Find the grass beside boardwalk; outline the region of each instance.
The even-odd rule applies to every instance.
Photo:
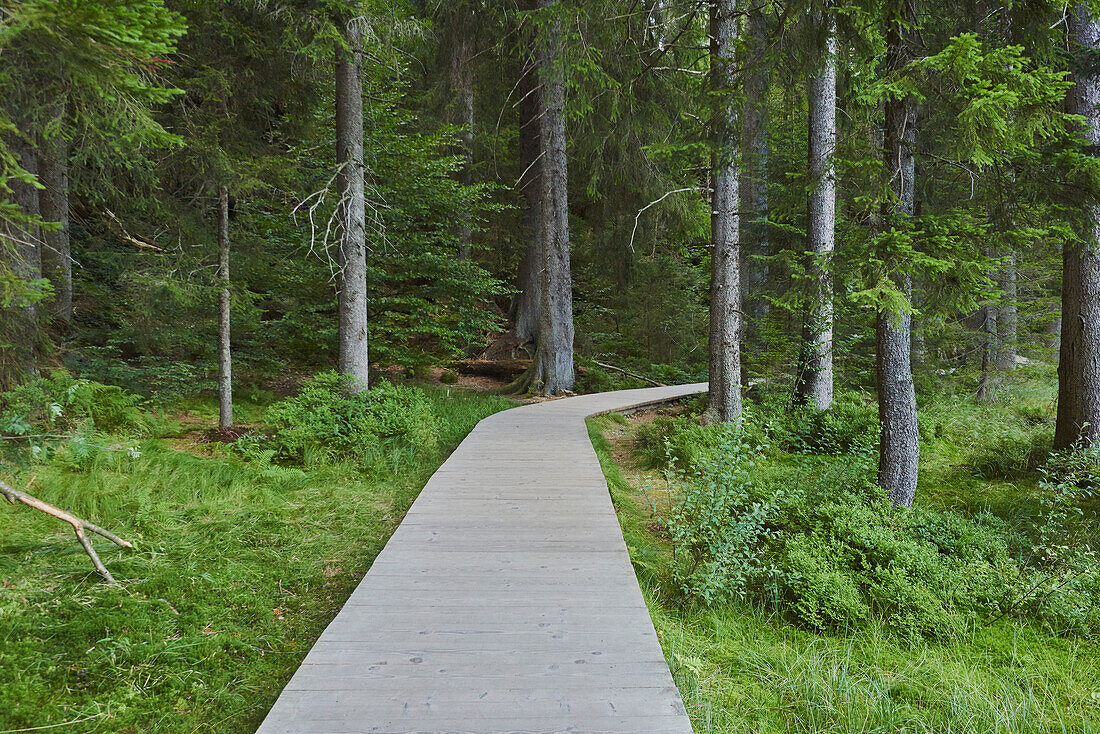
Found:
[[[705,609],[684,602],[671,577],[671,548],[658,519],[672,499],[660,475],[636,452],[637,437],[645,425],[610,415],[589,421],[591,431],[658,634],[698,734],[717,732],[769,733],[774,732],[1073,732],[1083,734],[1100,731],[1100,646],[1079,637],[1058,637],[1027,621],[1007,620],[972,625],[963,633],[940,640],[902,640],[873,621],[854,630],[818,632],[798,627],[771,610],[745,605],[728,605]],[[1002,418],[999,439],[976,442],[968,426],[994,410],[976,405],[961,409],[932,404],[926,424],[933,433],[925,454],[926,478],[936,485],[925,488],[924,499],[936,506],[1010,510],[1011,500],[1035,489],[1035,478],[1019,465],[1019,476],[1011,476],[1020,453],[1008,448],[1036,441]],[[974,479],[984,461],[995,462],[1008,455],[991,480]]]
[[[29,466],[15,477],[42,499],[71,510],[136,543],[136,550],[124,551],[96,540],[97,550],[123,587],[114,589],[102,583],[66,525],[22,506],[0,505],[0,732],[55,726],[50,732],[253,732],[302,658],[368,568],[429,476],[481,417],[512,405],[504,399],[425,387],[444,449],[424,459],[394,448],[369,474],[349,464],[325,462],[305,469],[242,459],[219,444],[188,445],[176,420],[147,440],[98,434],[87,441],[97,446],[60,454],[48,463]],[[256,420],[262,413],[242,405],[238,414]]]

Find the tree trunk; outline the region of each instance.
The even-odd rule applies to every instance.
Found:
[[[1062,325],[1060,351],[1058,404],[1054,448],[1059,451],[1078,445],[1093,447],[1100,441],[1100,202],[1088,201],[1084,207],[1086,222],[1079,241],[1066,241],[1063,246]],[[1086,143],[1094,150],[1100,143],[1100,72],[1095,64],[1082,58],[1073,74],[1073,84],[1069,96],[1069,112],[1084,117],[1082,133]],[[1076,6],[1070,16],[1070,41],[1074,51],[1096,54],[1100,47],[1100,21],[1085,2]]]
[[[564,114],[565,84],[561,55],[562,35],[560,18],[546,24],[546,35],[538,49],[541,109],[540,143],[542,163],[539,210],[540,320],[532,386],[545,396],[572,390],[575,380],[573,353],[574,327],[573,323],[568,208],[566,131]],[[556,6],[558,0],[539,0],[540,9]]]
[[[735,84],[735,55],[738,23],[735,0],[710,0],[712,82],[717,93],[712,122],[715,148],[713,177],[714,183],[711,218],[712,230],[712,260],[709,341],[709,393],[705,419],[714,422],[738,421],[741,414],[740,336],[741,329],[740,255],[738,201],[739,166],[736,134],[737,114],[729,91]]]
[[[835,240],[836,180],[835,172],[837,48],[835,20],[831,14],[818,11],[816,20],[825,30],[820,56],[822,65],[809,82],[809,173],[812,187],[808,204],[808,231],[811,285],[804,332],[803,358],[796,393],[796,401],[818,410],[827,410],[833,402],[833,284],[831,271]]]
[[[471,30],[464,17],[454,17],[451,23],[452,36],[450,42],[450,86],[453,93],[453,121],[461,127],[460,139],[463,164],[458,176],[458,181],[467,187],[473,184],[474,78],[471,64],[472,56],[472,47],[469,37]],[[472,243],[472,227],[464,212],[459,214],[461,219],[457,229],[460,259],[469,259]],[[465,12],[459,8],[455,15]]]
[[[219,429],[233,428],[231,331],[230,270],[229,205],[228,188],[222,184],[219,188],[219,206],[218,229],[219,259],[218,279],[220,287],[219,294],[219,326],[218,330],[219,360],[218,395],[219,401]]]
[[[1060,316],[1051,319],[1047,324],[1045,331],[1046,337],[1044,343],[1045,348],[1054,351],[1060,351],[1061,321]]]
[[[336,64],[336,137],[340,207],[339,222],[340,226],[338,296],[339,324],[339,373],[349,378],[348,391],[353,394],[368,389],[369,381],[365,219],[365,187],[364,178],[361,27],[355,19],[346,25],[347,50],[338,49]]]
[[[919,440],[917,410],[911,363],[911,317],[907,312],[897,313],[880,309],[876,321],[876,361],[877,387],[881,428],[880,439],[879,482],[895,505],[910,507],[916,492],[919,467]],[[885,171],[892,190],[891,200],[884,206],[886,215],[913,217],[915,201],[915,179],[916,105],[913,97],[889,98],[885,106],[884,154]],[[916,22],[916,0],[900,0],[899,19],[890,22],[887,34],[886,68],[891,71],[901,70],[910,59],[911,35]],[[900,289],[907,297],[911,296],[911,277],[901,269],[902,263],[886,263]]]
[[[992,398],[993,368],[998,359],[998,327],[997,308],[993,305],[987,304],[981,307],[979,314],[983,339],[981,369],[976,397],[979,402],[987,402]]]
[[[760,259],[770,255],[768,224],[768,158],[769,150],[767,104],[770,86],[769,70],[765,58],[767,39],[767,28],[763,2],[753,0],[754,4],[748,11],[746,47],[746,67],[744,71],[745,104],[742,131],[742,162],[740,188],[740,214],[743,263],[742,270],[745,276],[744,301],[750,318],[746,320],[746,331],[760,332],[769,312],[769,303],[765,295],[769,274],[768,261]]]
[[[541,118],[538,76],[529,38],[525,36],[520,39],[525,46],[524,65],[518,87],[521,96],[519,108],[519,155],[522,168],[519,185],[523,200],[523,222],[528,244],[519,266],[516,295],[512,305],[512,316],[517,336],[524,341],[536,341],[539,329],[541,296],[538,241],[539,237],[539,204],[541,192]],[[522,9],[529,10],[534,9],[534,0],[523,0]]]
[[[1015,252],[1010,252],[1000,276],[1000,286],[1004,293],[1004,302],[999,311],[997,322],[997,369],[1004,371],[1010,371],[1016,368],[1018,329],[1017,285],[1017,264]]]
[[[41,213],[44,222],[58,223],[61,228],[43,230],[42,264],[43,276],[51,282],[54,292],[49,305],[52,314],[68,326],[72,321],[72,278],[69,215],[69,166],[70,142],[61,135],[56,134],[43,142],[40,164],[40,180],[44,187],[39,193]]]
[[[2,257],[19,282],[16,287],[24,287],[28,290],[15,300],[11,306],[3,309],[3,321],[0,339],[7,343],[0,353],[0,387],[6,388],[37,375],[36,366],[38,335],[37,311],[31,296],[30,283],[42,277],[41,244],[41,231],[37,225],[20,222],[9,222],[3,227]],[[39,190],[31,184],[12,179],[10,183],[12,190],[12,201],[25,216],[37,218],[41,215]],[[23,137],[12,135],[9,139],[9,148],[23,169],[35,176],[39,174],[37,149]]]

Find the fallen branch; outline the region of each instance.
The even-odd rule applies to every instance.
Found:
[[[99,558],[84,531],[85,529],[106,538],[121,547],[130,548],[134,547],[131,543],[104,529],[94,524],[81,519],[70,513],[42,501],[23,491],[17,489],[0,479],[0,491],[10,503],[14,504],[18,501],[24,504],[70,524],[74,529],[78,541],[90,557],[96,570],[100,572],[110,584],[116,584],[115,580]]]
[[[667,387],[667,385],[639,374],[631,372],[622,368],[595,360],[592,360],[594,364],[603,368],[618,372],[623,374],[648,383],[658,387]]]
[[[133,236],[127,231],[117,216],[110,209],[105,209],[104,211],[116,226],[122,238],[129,243],[141,249],[148,249],[163,253],[167,251],[166,250],[146,240],[143,240]]]

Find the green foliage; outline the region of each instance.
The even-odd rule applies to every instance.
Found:
[[[768,571],[757,551],[773,533],[769,520],[781,498],[763,496],[754,490],[752,472],[755,463],[751,455],[761,453],[763,447],[752,447],[744,441],[739,429],[727,424],[710,428],[709,432],[715,436],[713,452],[695,458],[691,481],[683,481],[689,475],[671,470],[671,478],[678,490],[677,499],[666,521],[675,550],[674,576],[685,591],[710,605],[745,597],[749,584]]]
[[[1100,658],[1092,654],[1093,642],[1059,636],[1021,610],[984,625],[969,624],[957,634],[933,639],[901,638],[872,615],[863,624],[827,631],[791,624],[780,606],[738,604],[703,607],[682,604],[669,569],[671,558],[664,533],[655,532],[647,481],[628,482],[601,431],[610,425],[611,416],[591,420],[590,432],[604,468],[658,636],[696,731],[748,734],[774,734],[869,731],[996,731],[1014,734],[1057,731],[1085,734],[1100,726],[1094,683],[1100,676]],[[973,553],[967,547],[983,542],[985,535],[971,532],[969,521],[957,522],[957,511],[919,519],[921,531],[946,553]],[[776,456],[759,461],[755,474],[774,474]],[[985,516],[982,521],[995,533],[1002,523]]]
[[[440,465],[445,453],[484,416],[511,405],[505,399],[425,388],[417,397],[436,419],[437,446],[409,461],[404,448],[392,442],[389,455],[370,475],[343,461],[298,468],[242,460],[220,443],[195,445],[191,437],[160,436],[142,441],[136,452],[109,450],[125,437],[95,432],[81,448],[61,451],[20,474],[4,462],[4,479],[22,487],[34,476],[31,491],[43,500],[69,509],[135,543],[125,550],[95,539],[98,553],[124,588],[108,587],[93,570],[81,548],[56,520],[24,507],[0,504],[0,629],[0,670],[20,672],[0,685],[0,730],[53,726],[78,719],[80,731],[239,734],[253,733],[302,659],[362,577],[429,476]],[[216,405],[206,404],[203,412],[216,415]]]
[[[430,403],[421,390],[382,381],[376,382],[369,391],[347,396],[348,380],[332,372],[318,374],[303,384],[298,394],[273,404],[266,412],[265,420],[274,429],[270,435],[249,434],[238,441],[238,447],[246,456],[308,465],[337,460],[374,467],[384,457],[401,452],[416,456],[430,455],[437,451],[440,441],[440,426]]]
[[[818,411],[803,406],[775,415],[770,415],[765,427],[767,434],[776,445],[793,452],[838,455],[864,451],[877,444],[879,425],[876,405],[866,395],[846,393],[839,396],[828,410]]]
[[[640,458],[652,464],[659,445],[668,456],[666,474],[675,498],[665,520],[673,550],[672,577],[684,595],[710,607],[739,602],[778,613],[800,625],[816,629],[850,630],[874,623],[905,639],[954,637],[987,620],[1013,616],[1037,620],[1056,632],[1091,636],[1100,632],[1100,600],[1095,552],[1084,509],[1094,495],[1097,477],[1095,454],[1072,453],[1054,458],[1042,474],[1035,511],[1005,520],[985,511],[971,515],[925,506],[906,511],[892,507],[875,481],[877,420],[871,408],[855,396],[842,395],[835,410],[815,415],[794,411],[777,415],[748,410],[743,426],[699,426],[685,417],[663,418],[641,427],[635,435]],[[992,475],[1022,476],[1031,473],[1049,435],[1046,424],[1012,432],[1010,423],[992,429],[1023,437],[1023,443],[989,441],[970,446],[970,468]],[[778,442],[787,455],[760,442],[764,436]]]
[[[36,431],[53,433],[70,431],[83,427],[105,432],[140,433],[150,428],[150,420],[142,409],[140,396],[128,392],[119,387],[76,378],[64,371],[54,371],[50,376],[27,382],[8,392],[0,394],[0,412],[6,416],[5,421],[19,421]]]
[[[930,74],[933,80],[928,84],[935,89],[938,113],[948,112],[954,115],[954,133],[949,151],[956,160],[966,160],[978,167],[988,166],[1022,148],[1064,136],[1068,122],[1059,108],[1071,83],[1066,72],[1035,64],[1024,55],[1022,46],[986,47],[975,33],[967,33],[949,39],[944,49],[915,63],[916,69]]]

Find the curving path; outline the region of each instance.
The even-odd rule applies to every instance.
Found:
[[[429,481],[355,592],[309,653],[259,729],[258,734],[360,734],[368,732],[553,733],[691,734],[692,729],[664,658],[631,565],[618,521],[583,419],[587,416],[667,400],[705,390],[705,383],[589,395],[523,406],[484,418]]]

